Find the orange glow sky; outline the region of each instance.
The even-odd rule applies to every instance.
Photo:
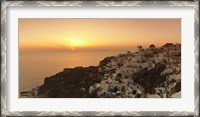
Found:
[[[19,42],[20,50],[54,50],[58,51],[65,50],[99,50],[126,49],[135,48],[139,44],[147,47],[149,45],[153,43],[157,46],[160,46],[168,42],[175,43],[181,43],[181,19],[19,19]]]

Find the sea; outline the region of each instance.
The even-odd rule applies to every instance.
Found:
[[[105,51],[80,51],[56,52],[52,52],[26,53],[21,53],[19,56],[19,92],[25,91],[29,91],[34,87],[42,85],[44,82],[44,78],[49,77],[56,74],[57,73],[63,71],[64,68],[73,68],[77,66],[81,66],[85,67],[90,66],[98,66],[100,61],[104,59],[105,57],[126,53],[126,51],[124,50],[118,50],[110,51],[112,50],[107,50]]]

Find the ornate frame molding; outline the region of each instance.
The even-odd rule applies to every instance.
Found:
[[[1,59],[1,112],[2,116],[30,116],[28,115],[35,116],[54,116],[58,115],[67,116],[100,116],[114,116],[118,115],[125,116],[158,116],[181,116],[179,115],[186,116],[199,116],[199,5],[199,1],[190,2],[184,1],[130,1],[122,1],[118,2],[114,1],[64,1],[60,2],[52,1],[4,1],[6,0],[2,1],[1,10]],[[78,111],[52,112],[53,111],[47,112],[49,111],[31,112],[11,112],[7,111],[7,106],[6,99],[7,101],[6,92],[6,53],[7,55],[6,46],[6,39],[7,41],[6,34],[6,8],[12,6],[47,6],[51,7],[56,6],[109,6],[142,6],[194,6],[195,10],[195,15],[194,13],[195,21],[195,43],[194,41],[195,47],[195,51],[194,49],[195,57],[195,67],[194,65],[195,71],[195,101],[194,99],[195,105],[195,111],[193,112],[188,112],[184,111],[178,112],[173,111],[173,112],[154,112],[132,111],[124,111],[118,112],[106,111],[93,111],[89,112],[83,111],[82,112]]]

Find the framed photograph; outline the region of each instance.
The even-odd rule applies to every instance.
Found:
[[[1,101],[1,115],[6,116],[93,116],[182,116],[199,116],[199,5],[199,1],[93,1],[2,1],[1,4]]]

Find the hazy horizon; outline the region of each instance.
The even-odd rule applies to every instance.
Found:
[[[180,43],[181,33],[181,19],[19,19],[19,47],[21,52],[26,51],[31,51],[29,52],[38,51],[77,51],[75,50],[83,51],[83,50],[87,51],[110,50],[128,50],[134,48],[138,45],[141,45],[145,47],[153,43],[157,46],[160,46],[168,42],[176,43]]]

